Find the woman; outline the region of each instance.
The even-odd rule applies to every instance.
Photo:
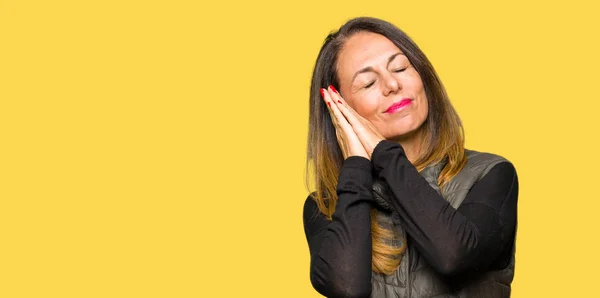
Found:
[[[374,18],[363,17],[350,20],[337,31],[328,36],[318,56],[311,83],[308,149],[307,166],[313,170],[316,190],[306,200],[303,213],[305,231],[311,255],[310,278],[313,288],[327,297],[509,297],[514,271],[514,245],[516,233],[518,184],[516,170],[509,161],[497,155],[465,149],[461,122],[450,102],[442,83],[424,54],[406,34],[390,23]]]

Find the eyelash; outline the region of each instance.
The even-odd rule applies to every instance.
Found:
[[[399,73],[405,71],[408,67],[404,68],[402,68],[400,69],[394,70],[395,73]],[[376,81],[373,81],[363,87],[366,89],[372,86],[375,82]]]

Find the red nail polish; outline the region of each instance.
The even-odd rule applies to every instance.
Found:
[[[333,91],[338,94],[340,93],[335,89],[336,88],[332,85],[330,85],[330,87],[332,90]]]
[[[330,102],[327,102],[328,106],[331,107],[331,106]]]
[[[320,92],[322,97],[324,98],[324,89],[322,88],[320,88]]]
[[[343,103],[339,100],[336,101],[341,104]]]

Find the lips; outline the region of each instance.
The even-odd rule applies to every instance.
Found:
[[[412,100],[409,98],[404,98],[398,102],[393,103],[385,112],[386,113],[392,113],[404,108],[412,103]]]

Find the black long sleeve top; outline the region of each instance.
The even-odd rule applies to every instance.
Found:
[[[370,210],[374,203],[372,192],[373,176],[385,181],[394,196],[388,202],[399,215],[401,226],[405,229],[410,241],[431,267],[441,274],[450,276],[462,273],[474,273],[489,270],[495,264],[507,262],[511,255],[509,249],[515,234],[517,211],[518,181],[516,171],[511,162],[502,162],[494,166],[482,179],[475,183],[458,209],[454,208],[429,185],[407,158],[401,146],[394,142],[383,140],[374,149],[371,160],[358,156],[350,156],[344,162],[339,174],[337,188],[338,202],[331,221],[319,212],[317,205],[310,196],[305,201],[303,214],[305,231],[311,256],[310,279],[313,286],[318,292],[328,297],[369,297],[371,290],[371,275],[372,247]]]

